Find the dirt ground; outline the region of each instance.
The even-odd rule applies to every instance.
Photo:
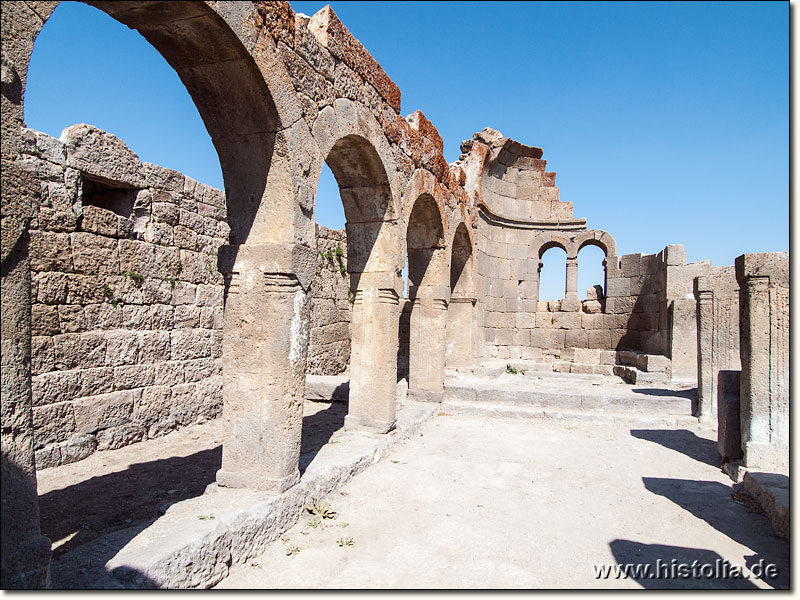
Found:
[[[425,425],[421,436],[401,446],[387,459],[363,472],[328,500],[337,517],[316,523],[311,513],[291,529],[260,558],[237,568],[216,587],[221,589],[268,588],[722,588],[787,587],[789,574],[789,544],[773,536],[768,520],[732,499],[731,482],[721,471],[712,432],[695,429],[632,429],[619,426],[578,426],[539,421],[440,416]],[[765,580],[681,578],[678,564],[714,565],[718,560],[745,567],[763,561],[776,564],[780,577]],[[595,568],[617,564],[649,564],[654,573],[660,564],[662,574],[678,573],[668,578],[596,579]]]
[[[315,528],[310,514],[282,536],[261,558],[233,568],[229,577],[216,586],[221,589],[262,588],[717,588],[788,587],[789,544],[773,536],[768,520],[731,498],[731,482],[721,471],[712,431],[695,428],[655,429],[590,424],[574,425],[542,420],[439,416],[423,426],[420,436],[402,444],[391,456],[362,473],[329,499],[337,518],[321,520]],[[220,420],[186,428],[159,439],[114,451],[97,453],[81,462],[39,472],[42,531],[54,541],[54,561],[68,551],[99,536],[154,519],[164,505],[202,494],[220,466],[222,429]],[[666,570],[679,563],[714,564],[717,560],[748,567],[763,561],[777,565],[779,577],[772,579],[595,578],[595,567],[632,562]],[[303,469],[344,421],[345,403],[307,402],[300,464]]]
[[[202,495],[208,485],[214,481],[222,460],[222,419],[193,425],[159,438],[111,451],[97,452],[83,461],[37,472],[42,533],[53,541],[53,561],[75,548],[108,533],[150,521],[159,516],[159,509],[175,502]],[[344,422],[346,403],[305,402],[300,466],[303,470],[319,449]]]

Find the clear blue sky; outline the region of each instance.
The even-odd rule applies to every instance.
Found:
[[[575,216],[586,217],[590,228],[607,230],[617,238],[619,253],[656,253],[669,243],[684,243],[689,261],[711,259],[715,265],[731,264],[740,253],[789,250],[789,4],[784,2],[654,3],[331,2],[335,12],[402,89],[402,114],[421,109],[440,130],[448,162],[458,158],[460,142],[488,125],[524,143],[542,147],[550,169],[556,171],[562,200],[573,202]],[[58,137],[64,126],[87,121],[119,136],[144,160],[177,169],[216,187],[223,187],[219,163],[207,132],[177,75],[143,38],[95,9],[68,1],[59,6],[35,43],[24,104],[27,125]],[[322,176],[318,214],[320,223],[339,228],[344,220],[332,178]],[[294,10],[312,15],[324,2],[291,2]],[[599,276],[581,273],[580,294]],[[555,286],[563,288],[563,267],[556,267]],[[559,297],[547,284],[543,296]],[[552,268],[549,252],[545,262],[546,277]]]

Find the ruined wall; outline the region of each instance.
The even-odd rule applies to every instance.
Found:
[[[312,306],[311,311],[311,328],[308,355],[307,373],[318,375],[337,375],[345,372],[349,366],[351,337],[350,332],[350,322],[352,293],[349,286],[350,279],[346,270],[347,264],[347,246],[345,230],[333,230],[318,225],[317,230],[317,275],[311,285]]]
[[[739,286],[736,279],[734,267],[712,267],[710,274],[694,278],[694,294],[697,305],[697,402],[692,413],[702,421],[713,424],[717,422],[717,400],[720,395],[718,389],[721,370],[730,371],[741,371],[741,365],[739,343]]]
[[[166,433],[182,425],[219,415],[221,407],[222,278],[216,269],[216,252],[228,237],[223,193],[174,171],[141,162],[119,139],[87,125],[66,128],[60,141],[38,132],[25,130],[21,162],[39,177],[42,194],[31,228],[32,312],[32,379],[36,458],[38,469],[78,460],[97,450],[111,449]]]

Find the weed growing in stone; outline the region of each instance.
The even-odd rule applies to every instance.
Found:
[[[518,374],[518,370],[514,367],[509,364],[508,364],[506,368],[506,373],[514,375]]]
[[[330,504],[326,501],[320,501],[315,499],[309,504],[305,506],[306,510],[313,515],[322,519],[335,519],[337,515],[336,511],[331,508]]]
[[[337,544],[341,547],[351,547],[355,545],[355,542],[353,538],[348,536],[349,537],[344,537],[337,540]]]
[[[144,276],[138,273],[134,272],[130,272],[126,274],[134,283],[137,288],[142,286],[144,280]]]
[[[215,519],[214,515],[212,514],[208,514],[210,515],[199,515],[196,517],[200,520],[211,520]]]

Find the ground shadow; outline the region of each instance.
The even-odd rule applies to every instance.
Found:
[[[302,475],[324,445],[329,442],[333,434],[344,426],[344,420],[348,410],[348,402],[337,401],[329,403],[328,407],[313,414],[303,416],[303,423],[299,467]]]
[[[221,463],[222,445],[184,457],[174,457],[129,465],[128,469],[88,479],[39,496],[41,529],[43,534],[55,541],[72,535],[70,540],[52,551],[54,560],[71,550],[111,531],[130,528],[157,517],[163,505],[202,495],[207,485],[213,482]]]
[[[732,565],[712,550],[657,544],[647,544],[629,540],[616,539],[609,544],[616,561],[622,571],[627,573],[629,578],[636,580],[645,589],[759,589],[756,585],[742,576],[737,577]],[[608,579],[614,579],[620,571],[611,570]]]
[[[668,397],[680,397],[692,400],[697,399],[697,388],[693,388],[684,390],[678,390],[659,388],[631,388],[634,393],[653,396]]]
[[[719,454],[716,442],[699,436],[690,430],[682,429],[678,430],[658,429],[631,429],[630,432],[633,437],[656,443],[685,455],[699,462],[721,468],[722,464],[722,459]]]
[[[771,524],[765,515],[751,512],[743,505],[733,500],[731,487],[719,482],[664,478],[642,477],[645,488],[654,493],[669,499],[738,543],[752,550],[755,554],[744,556],[748,568],[763,559],[765,563],[776,564],[778,571],[778,577],[764,579],[767,584],[779,589],[788,588],[790,575],[789,566],[789,544],[774,535]]]

